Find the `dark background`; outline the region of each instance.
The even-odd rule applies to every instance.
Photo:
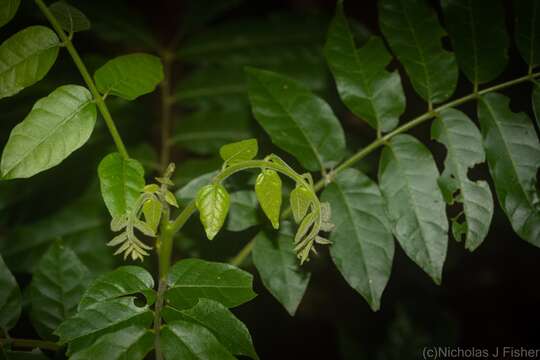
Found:
[[[540,290],[539,281],[540,250],[522,240],[515,235],[501,209],[497,204],[490,232],[483,245],[473,253],[466,251],[462,245],[451,238],[441,286],[437,286],[397,246],[391,278],[383,296],[381,310],[373,314],[361,296],[348,286],[332,263],[326,250],[307,265],[313,273],[310,285],[295,317],[290,317],[277,301],[265,290],[257,277],[255,287],[259,297],[235,310],[251,331],[258,352],[262,359],[419,359],[421,347],[435,345],[472,347],[523,346],[530,348],[540,348]],[[246,1],[199,28],[195,32],[211,30],[214,25],[249,16],[263,17],[276,11],[298,13],[307,16],[317,12],[330,19],[336,2],[329,0],[267,1]],[[137,0],[126,3],[131,12],[152,31],[162,44],[169,44],[184,20],[187,5],[181,1],[149,1]],[[357,150],[372,139],[373,135],[368,128],[343,109],[330,82],[330,92],[323,95],[332,105],[345,126],[351,151]],[[97,52],[107,56],[139,50],[138,44],[106,41],[91,32],[81,34],[75,43],[84,55]],[[223,260],[237,251],[255,232],[247,231],[239,234],[230,234],[219,239],[218,243],[195,245],[202,257]],[[373,33],[378,34],[376,1],[349,1],[345,5],[346,13]],[[406,112],[401,118],[401,124],[424,112],[427,107],[413,91],[402,69],[397,65],[401,72],[408,102]],[[530,112],[530,85],[522,85],[504,92],[512,98],[512,110]],[[527,70],[512,44],[508,67],[497,83],[525,74]],[[30,22],[43,22],[30,0],[23,5],[24,16],[2,30],[1,36]],[[440,167],[444,158],[444,148],[429,139],[429,123],[412,131],[433,151]],[[102,8],[114,16],[116,11],[106,1],[73,1],[88,13],[91,20],[97,20],[91,9]],[[94,174],[81,164],[80,171],[80,184],[74,183],[66,188],[66,198],[80,193]],[[63,53],[61,63],[55,66],[59,79],[65,78],[80,82],[67,56]],[[158,119],[158,96],[144,98],[145,116]],[[376,178],[377,153],[360,165],[371,176]],[[149,137],[145,126],[131,123],[129,131],[132,138]],[[454,98],[470,93],[472,86],[462,77]],[[184,74],[190,71],[189,65],[176,64],[174,70],[176,82],[180,83]],[[28,324],[22,323],[13,334],[26,337],[32,334]],[[489,179],[485,165],[473,170],[473,177]],[[176,150],[173,158],[179,162],[192,156],[188,151]],[[513,14],[507,2],[507,26],[511,34]],[[475,105],[470,103],[461,107],[474,119]],[[154,129],[149,142],[159,145],[158,130]],[[16,208],[11,213],[23,218],[24,209]],[[57,204],[35,210],[46,214]],[[191,224],[193,234],[200,230],[196,224]],[[18,275],[19,281],[27,281],[26,275]],[[2,142],[9,132],[2,130]],[[86,161],[82,155],[73,162]],[[91,165],[100,157],[87,160]],[[128,16],[118,12],[117,17]],[[180,47],[184,39],[178,39]]]

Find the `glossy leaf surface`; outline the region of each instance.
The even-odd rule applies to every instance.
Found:
[[[0,27],[4,26],[6,24],[13,19],[20,5],[20,0],[0,0]]]
[[[62,1],[58,1],[50,5],[49,9],[55,17],[61,26],[63,30],[69,33],[84,31],[90,29],[91,24],[85,14],[75,7],[67,3]]]
[[[199,210],[201,223],[203,224],[208,239],[211,240],[215,237],[223,225],[227,216],[230,205],[230,198],[226,189],[220,184],[211,184],[203,187],[198,191],[196,202],[197,209]]]
[[[279,221],[282,198],[282,182],[280,176],[276,171],[269,169],[264,169],[257,177],[255,185],[255,192],[260,205],[262,209],[270,221],[275,229],[279,229]]]
[[[222,146],[219,151],[221,158],[225,161],[230,165],[240,162],[251,160],[257,155],[258,149],[257,139],[249,139],[233,143]]]

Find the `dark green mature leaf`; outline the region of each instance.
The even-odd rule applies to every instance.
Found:
[[[31,309],[30,316],[33,324],[39,335],[43,338],[50,338],[54,330],[64,321],[75,313],[78,304],[88,282],[90,273],[72,250],[60,242],[56,242],[49,249],[40,261],[31,283]]]
[[[116,360],[142,360],[153,349],[154,341],[154,335],[151,331],[140,326],[131,326],[115,332],[105,335],[100,338],[91,346],[74,354],[70,359],[75,360],[101,359]]]
[[[92,345],[97,339],[106,334],[134,325],[146,327],[152,322],[153,315],[147,306],[139,307],[134,304],[135,297],[124,297],[97,303],[79,312],[65,321],[56,329],[55,334],[60,337],[60,343],[64,344],[69,343],[68,354],[72,354]]]
[[[2,289],[0,292],[0,329],[10,330],[17,322],[21,312],[21,292],[16,280],[4,262],[2,256],[0,256],[0,289]]]
[[[430,103],[439,103],[449,98],[454,91],[458,76],[456,61],[453,54],[443,49],[441,39],[445,34],[444,29],[440,26],[436,14],[429,6],[426,0],[380,0],[379,7],[380,27],[391,48],[405,68],[415,90],[422,98]]]
[[[256,139],[248,139],[237,142],[224,145],[221,147],[219,152],[222,159],[230,165],[240,162],[251,160],[257,155],[258,149],[258,144]]]
[[[356,49],[355,40],[343,11],[343,4],[341,0],[337,6],[336,14],[331,24],[325,49],[326,57],[334,75],[340,96],[347,107],[356,115],[370,124],[373,128],[386,132],[395,128],[399,120],[399,116],[405,111],[405,98],[401,84],[400,76],[397,71],[388,72],[385,68],[391,60],[391,56],[386,49],[382,39],[373,36],[361,49]]]
[[[168,280],[169,288],[166,293],[166,297],[170,305],[178,309],[188,308],[194,306],[200,298],[204,298],[217,301],[230,308],[240,305],[252,299],[256,296],[252,289],[252,283],[253,279],[252,275],[229,264],[212,262],[196,259],[188,259],[177,262],[171,269]]]
[[[275,73],[251,68],[247,70],[249,94],[250,99],[256,119],[270,136],[274,144],[295,156],[306,169],[313,171],[334,165],[344,156],[345,142],[343,130],[339,122],[326,102],[312,93],[297,82]]]
[[[515,39],[517,47],[525,62],[531,66],[540,65],[540,59],[540,36],[540,5],[537,0],[519,0],[513,2],[516,16]]]
[[[376,184],[361,172],[355,169],[348,169],[337,176],[334,182],[327,187],[323,193],[322,200],[330,203],[335,227],[330,236],[332,243],[330,250],[331,255],[334,262],[347,282],[364,297],[374,311],[380,309],[380,299],[391,273],[394,250],[394,242],[389,221],[386,214],[385,202]]]
[[[25,88],[34,84],[45,76],[53,65],[57,57],[59,49],[59,40],[56,34],[49,28],[42,26],[31,26],[13,35],[0,45],[0,99],[16,94]]]
[[[261,173],[257,177],[255,187],[256,196],[262,209],[270,221],[275,229],[279,229],[279,221],[282,198],[282,182],[280,176],[276,171],[269,169],[263,169]]]
[[[86,88],[76,85],[65,85],[59,87],[46,97],[37,101],[25,119],[13,129],[2,155],[1,169],[2,175],[5,179],[22,178],[27,178],[57,165],[85,143],[89,138],[93,130],[96,120],[96,107],[92,100],[92,96]]]
[[[200,215],[200,220],[204,227],[208,239],[211,240],[215,237],[223,225],[227,216],[230,205],[230,198],[226,189],[220,184],[210,184],[201,188],[197,194],[196,205]]]
[[[229,309],[218,302],[206,299],[200,299],[198,303],[190,309],[179,311],[170,307],[166,307],[163,312],[164,319],[169,323],[179,320],[189,321],[205,327],[216,337],[219,342],[227,348],[232,354],[249,356],[253,359],[258,359],[251,337],[248,330],[244,324],[238,319],[234,315]]]
[[[470,168],[485,161],[485,154],[482,145],[482,138],[480,132],[471,120],[463,113],[454,109],[447,109],[442,111],[432,125],[431,136],[447,147],[447,156],[445,162],[445,168],[439,180],[439,185],[447,202],[450,206],[456,201],[463,204],[464,220],[452,219],[452,225],[454,236],[459,242],[465,234],[465,247],[472,251],[480,245],[487,235],[493,214],[493,198],[488,184],[484,181],[470,181],[467,175]]]
[[[394,137],[384,149],[382,153],[379,165],[379,178],[381,191],[387,203],[387,209],[393,228],[393,232],[406,254],[429,275],[438,285],[441,281],[443,264],[446,256],[448,237],[448,222],[446,217],[444,200],[437,183],[439,173],[432,156],[428,149],[414,137],[407,135],[399,135]]]
[[[102,94],[107,94],[114,95],[129,100],[133,100],[142,95],[153,92],[158,84],[163,80],[164,76],[162,63],[158,57],[142,53],[136,53],[117,57],[109,61],[95,72],[94,78],[98,89]]]
[[[70,33],[82,31],[89,30],[91,26],[91,24],[87,17],[80,10],[73,6],[69,4],[62,1],[58,1],[50,5],[49,9],[55,17],[59,23],[62,29]]]
[[[234,360],[236,359],[216,338],[211,332],[204,327],[195,323],[178,320],[165,325],[162,329],[160,336],[161,346],[166,360],[186,359],[201,360]]]
[[[253,136],[252,121],[249,111],[243,107],[241,109],[235,110],[204,110],[195,112],[183,118],[176,128],[176,133],[171,140],[182,147],[195,153],[203,155],[214,154],[224,145],[232,142],[241,140]]]
[[[507,53],[509,42],[505,24],[505,13],[501,0],[442,0],[442,6],[445,18],[445,22],[454,48],[459,65],[469,80],[475,84],[485,83],[495,79],[504,69],[507,64],[508,58]]]
[[[290,315],[294,316],[307,288],[311,275],[305,269],[301,267],[294,249],[294,231],[289,223],[283,223],[278,235],[276,237],[274,233],[262,231],[256,236],[252,255],[254,264],[260,274],[263,284],[269,291],[285,308]]]
[[[78,306],[78,311],[84,310],[97,303],[138,293],[144,293],[147,297],[149,303],[154,298],[153,293],[154,281],[150,273],[143,268],[135,266],[122,266],[109,273],[103,275],[94,281],[83,294]]]
[[[120,153],[111,153],[104,158],[100,163],[98,169],[98,173],[100,181],[101,191],[104,201],[112,217],[123,215],[131,211],[144,187],[145,183],[143,166],[136,159],[125,159]]]
[[[259,220],[257,213],[257,198],[253,191],[239,191],[231,193],[230,202],[231,204],[226,226],[227,230],[234,231],[241,231],[258,224]]]
[[[215,176],[217,175],[218,171],[214,171],[201,175],[193,179],[184,186],[177,191],[176,194],[177,198],[182,202],[188,202],[196,198],[199,190],[206,185],[210,184]]]
[[[18,9],[20,4],[20,0],[0,0],[0,27],[4,26],[6,24],[13,19]]]
[[[540,165],[540,145],[533,124],[525,113],[513,113],[509,106],[510,100],[503,95],[494,93],[481,96],[478,111],[490,173],[495,183],[496,192],[500,203],[510,221],[513,228],[520,237],[534,245],[540,246],[540,201],[536,186],[537,172]]]
[[[532,103],[533,111],[537,126],[540,128],[540,84],[536,83],[533,84]]]

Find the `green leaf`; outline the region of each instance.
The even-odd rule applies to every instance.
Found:
[[[154,281],[150,273],[143,268],[135,266],[122,266],[109,273],[102,275],[92,283],[84,293],[78,305],[78,311],[84,310],[97,303],[139,293],[143,293],[147,298],[149,303],[153,301],[154,295]]]
[[[204,327],[195,323],[178,320],[165,325],[162,329],[160,335],[161,346],[166,360],[186,359],[201,360],[237,360],[216,338],[211,332]]]
[[[21,313],[21,292],[16,280],[6,265],[1,255],[0,257],[0,287],[2,290],[0,293],[0,329],[10,330],[17,322]]]
[[[481,96],[478,111],[490,173],[494,181],[497,195],[500,204],[509,219],[514,231],[525,240],[536,246],[540,246],[540,202],[536,186],[537,174],[540,163],[540,145],[533,124],[527,115],[523,113],[516,114],[512,112],[509,106],[510,100],[503,95],[494,93]]]
[[[153,349],[154,343],[154,334],[149,330],[139,326],[131,326],[115,332],[102,336],[91,346],[83,350],[76,353],[69,358],[73,360],[104,359],[115,360],[122,360],[126,359],[133,360],[142,360]]]
[[[228,144],[221,147],[219,151],[221,158],[230,165],[244,161],[251,160],[256,157],[258,150],[258,145],[256,139],[250,139]]]
[[[62,1],[58,1],[50,5],[49,9],[59,23],[62,29],[70,33],[82,31],[89,30],[91,26],[91,24],[87,17],[80,10],[73,6],[69,4]]]
[[[200,298],[204,298],[217,301],[230,308],[240,305],[252,299],[256,296],[252,289],[252,283],[253,279],[252,275],[231,265],[195,259],[188,259],[177,262],[171,269],[168,280],[169,288],[166,293],[166,297],[170,305],[178,309],[188,308],[194,306]]]
[[[303,185],[297,185],[291,192],[289,197],[292,211],[293,217],[296,223],[299,223],[306,215],[310,206],[314,203],[313,193]]]
[[[6,24],[13,19],[18,9],[20,4],[20,0],[0,0],[0,27],[4,26]]]
[[[533,84],[532,100],[532,104],[534,115],[536,122],[537,125],[540,129],[540,84],[536,83]]]
[[[153,233],[157,233],[158,228],[161,220],[161,216],[163,208],[162,203],[158,200],[154,198],[151,198],[144,203],[142,208],[146,222],[151,229]],[[173,197],[175,200],[174,194]]]
[[[255,117],[259,123],[270,136],[275,145],[295,156],[306,169],[314,171],[334,165],[343,158],[345,147],[345,140],[342,127],[327,103],[296,82],[281,75],[267,71],[250,68],[246,70],[248,78],[249,95]]]
[[[300,266],[293,244],[294,233],[292,228],[289,223],[285,222],[277,235],[273,233],[262,231],[255,237],[255,242],[252,255],[254,264],[258,271],[264,285],[269,291],[284,307],[291,316],[294,316],[307,288],[311,275],[305,269]]]
[[[379,20],[381,29],[391,48],[403,65],[412,82],[415,91],[425,100],[430,103],[439,103],[449,98],[453,93],[457,82],[458,72],[455,58],[453,54],[443,49],[441,39],[446,33],[439,23],[436,14],[429,6],[426,0],[380,0],[379,5]]]
[[[7,350],[3,351],[0,355],[6,355],[1,359],[10,360],[49,360],[49,358],[43,354],[43,352],[38,348],[31,351],[17,351]]]
[[[482,145],[482,138],[480,132],[471,120],[463,113],[454,109],[446,109],[441,112],[432,125],[431,136],[447,147],[447,156],[445,162],[445,169],[438,181],[446,201],[450,205],[457,201],[463,204],[464,221],[452,220],[453,234],[465,234],[465,247],[472,251],[480,245],[487,235],[493,214],[493,197],[486,181],[470,181],[467,175],[470,168],[485,161],[485,154]],[[455,239],[461,241],[461,235]]]
[[[196,198],[199,190],[204,186],[210,184],[215,176],[217,175],[218,171],[213,171],[208,173],[201,175],[195,178],[190,181],[176,192],[176,195],[180,201],[188,202]]]
[[[257,212],[257,199],[255,194],[251,191],[237,191],[232,193],[231,192],[230,201],[231,204],[226,226],[226,229],[230,231],[242,231],[253,226],[258,224],[259,220]]]
[[[469,80],[474,84],[484,83],[495,79],[504,69],[507,64],[508,58],[507,52],[509,43],[505,23],[505,13],[501,0],[442,0],[442,6],[446,24],[459,65]]]
[[[89,279],[89,271],[82,263],[74,252],[60,242],[56,242],[49,249],[40,261],[31,283],[31,307],[30,316],[33,324],[39,335],[43,338],[50,338],[54,330],[64,321],[75,313],[77,306]]]
[[[69,343],[68,351],[68,355],[72,354],[90,346],[95,343],[98,339],[104,335],[134,325],[147,326],[153,321],[153,315],[147,306],[139,307],[134,304],[135,297],[123,297],[97,303],[79,312],[65,321],[56,329],[55,334],[59,336],[61,344]]]
[[[392,225],[394,234],[407,255],[430,276],[438,285],[441,281],[443,264],[446,256],[448,237],[448,222],[446,217],[444,200],[437,183],[439,173],[432,156],[428,149],[414,137],[407,135],[394,136],[382,153],[379,165],[379,178],[381,191],[387,203],[387,209]]]
[[[229,309],[218,302],[206,299],[200,299],[198,303],[193,307],[189,309],[180,311],[170,307],[166,307],[163,311],[163,316],[168,323],[180,320],[191,322],[203,326],[213,334],[221,344],[225,346],[230,353],[237,355],[243,355],[251,357],[253,359],[258,359],[251,337],[247,328]]]
[[[529,66],[540,65],[540,41],[537,40],[540,39],[540,4],[535,0],[520,0],[513,2],[516,19],[515,34],[515,39],[516,45],[522,57]]]
[[[325,51],[326,57],[335,78],[339,94],[346,106],[357,116],[361,119],[367,121],[369,125],[384,132],[390,131],[397,126],[400,115],[405,111],[405,99],[400,77],[397,71],[389,72],[385,69],[391,60],[391,56],[386,49],[382,39],[378,37],[373,37],[360,49],[356,48],[354,37],[344,13],[342,0],[337,5],[336,14],[329,28]]]
[[[255,192],[260,205],[266,215],[271,222],[273,227],[278,230],[279,226],[279,221],[282,198],[282,184],[280,176],[276,171],[269,169],[263,169],[261,173],[257,177],[255,187]]]
[[[143,166],[136,159],[125,159],[120,153],[111,153],[104,158],[100,163],[98,169],[98,173],[100,181],[101,191],[104,201],[112,217],[115,217],[126,214],[131,211],[137,200],[145,185],[144,172]]]
[[[243,108],[236,110],[226,110],[214,109],[197,111],[182,118],[177,127],[174,135],[171,141],[196,154],[205,155],[213,154],[219,151],[220,147],[226,144],[253,136],[252,121],[251,115],[247,109]]]
[[[59,40],[56,34],[50,29],[43,26],[31,26],[13,35],[0,45],[0,99],[16,94],[25,88],[34,84],[43,78],[48,72],[55,62],[59,51]]]
[[[329,185],[322,194],[322,200],[329,202],[332,210],[335,227],[330,236],[332,244],[330,251],[333,261],[347,282],[364,297],[374,311],[379,310],[381,297],[391,273],[394,250],[394,242],[389,221],[386,214],[385,203],[378,187],[372,180],[356,169],[348,169],[337,176],[334,182]]]
[[[213,239],[222,227],[226,219],[230,204],[230,199],[227,190],[220,184],[211,184],[205,186],[200,189],[197,195],[196,204],[200,214],[200,220],[204,227],[207,236],[209,240]]]
[[[158,57],[142,53],[136,53],[117,57],[109,61],[96,71],[94,77],[98,90],[103,94],[108,94],[117,96],[127,100],[133,100],[142,95],[153,92],[158,84],[163,80],[164,76],[162,63]]]
[[[11,133],[2,155],[1,169],[2,175],[5,179],[26,178],[58,165],[72,153],[86,143],[92,133],[96,120],[96,107],[92,100],[92,96],[86,88],[76,85],[66,85],[59,87],[46,97],[37,101],[30,112],[23,121],[14,128]]]

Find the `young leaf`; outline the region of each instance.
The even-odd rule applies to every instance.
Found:
[[[4,179],[27,178],[57,165],[65,159],[73,152],[85,144],[92,132],[96,121],[96,107],[92,100],[92,96],[86,88],[76,85],[66,85],[59,87],[46,97],[37,101],[25,119],[13,129],[2,154],[1,171]]]
[[[252,255],[254,264],[258,271],[264,285],[269,291],[284,307],[291,316],[294,316],[307,288],[311,275],[306,269],[301,267],[298,261],[296,253],[293,247],[293,230],[289,223],[284,222],[277,238],[274,234],[262,231],[255,237],[255,242]]]
[[[507,53],[509,42],[505,24],[505,13],[501,0],[442,0],[442,6],[446,25],[449,32],[459,65],[469,80],[474,84],[484,83],[495,79],[504,69],[508,60]]]
[[[538,127],[540,128],[540,86],[538,83],[534,83],[533,86],[532,100],[532,104],[535,120]]]
[[[0,0],[0,27],[4,26],[6,24],[13,19],[20,5],[20,0]]]
[[[494,93],[481,96],[478,111],[490,173],[494,181],[497,195],[500,204],[509,219],[514,231],[525,240],[536,246],[540,246],[540,203],[539,196],[536,186],[537,173],[540,165],[540,145],[533,124],[525,113],[513,113],[509,106],[510,100],[503,95]]]
[[[196,198],[199,190],[204,186],[210,184],[215,176],[217,175],[218,171],[213,171],[201,175],[192,179],[186,184],[176,192],[176,196],[182,202],[188,202]]]
[[[230,165],[240,162],[251,160],[257,155],[258,149],[257,139],[249,139],[233,143],[222,146],[219,151],[221,158]]]
[[[97,303],[109,300],[139,293],[145,294],[148,303],[152,302],[154,297],[153,293],[154,281],[151,275],[143,268],[135,266],[122,266],[109,273],[103,275],[94,281],[83,294],[78,306],[78,311],[84,310]]]
[[[458,73],[455,58],[453,54],[443,49],[441,39],[446,33],[439,23],[436,14],[429,6],[426,0],[380,0],[379,5],[379,17],[381,29],[391,48],[403,65],[412,82],[415,91],[425,100],[430,103],[439,103],[449,98],[453,93],[457,83]]]
[[[57,242],[50,247],[41,260],[31,282],[31,309],[30,316],[33,324],[39,334],[43,338],[50,338],[54,330],[64,321],[75,313],[77,306],[89,279],[89,270],[81,262],[73,251],[61,243]]]
[[[445,168],[438,182],[446,201],[450,205],[457,201],[463,204],[464,221],[452,220],[453,234],[460,234],[455,240],[461,241],[461,235],[465,235],[465,247],[472,251],[480,245],[487,235],[493,214],[493,197],[486,181],[470,181],[467,175],[470,168],[485,161],[485,154],[482,145],[482,138],[480,132],[469,118],[463,113],[454,109],[448,109],[441,112],[432,125],[431,136],[447,147],[447,156],[445,162]]]
[[[385,203],[378,187],[373,181],[356,169],[348,169],[336,177],[335,181],[326,188],[321,199],[330,203],[334,216],[335,228],[329,237],[333,244],[330,248],[332,259],[347,282],[364,297],[374,311],[380,310],[380,299],[391,273],[394,250],[394,242],[389,221],[386,214]]]
[[[226,226],[226,229],[230,231],[242,231],[253,226],[258,224],[259,220],[257,212],[257,199],[255,194],[251,191],[239,191],[231,193],[230,200],[231,204]]]
[[[299,83],[281,75],[272,72],[250,68],[246,70],[248,81],[249,95],[255,117],[259,123],[270,136],[275,145],[295,156],[306,169],[314,171],[334,165],[343,157],[345,149],[345,141],[343,129],[331,109],[325,101],[312,93]]]
[[[256,296],[252,289],[252,283],[253,279],[252,275],[231,265],[194,259],[188,259],[177,262],[171,269],[168,280],[169,288],[166,293],[166,297],[170,305],[178,309],[188,308],[194,306],[200,298],[204,298],[217,301],[230,308],[240,305],[252,299]]]
[[[112,217],[124,215],[131,211],[137,200],[145,185],[144,172],[143,166],[136,159],[125,159],[120,153],[112,153],[103,158],[98,167],[98,172],[103,199]]]
[[[70,360],[104,359],[113,360],[122,360],[126,359],[133,360],[143,360],[148,353],[153,349],[154,343],[154,335],[151,331],[140,326],[131,326],[103,336],[92,345],[76,353],[70,357]]]
[[[386,49],[382,39],[373,36],[362,48],[356,49],[355,40],[343,11],[343,1],[339,1],[337,5],[336,14],[330,26],[328,37],[325,47],[325,55],[335,78],[339,94],[346,106],[357,116],[361,119],[367,121],[369,125],[384,132],[392,130],[398,124],[399,116],[405,111],[405,98],[401,84],[400,76],[397,71],[388,72],[385,68],[391,60],[391,56]]]
[[[97,303],[77,313],[73,316],[66,320],[55,330],[54,334],[60,337],[59,343],[64,344],[69,343],[68,352],[68,356],[94,344],[99,338],[106,334],[134,325],[146,327],[152,322],[153,318],[152,312],[145,306],[140,307],[134,304],[135,297],[121,297],[123,298],[113,299]]]
[[[94,77],[98,90],[103,94],[108,94],[117,96],[127,100],[133,100],[142,95],[153,92],[158,84],[162,81],[164,76],[162,63],[158,57],[142,53],[137,53],[117,57],[109,61],[95,72]]]
[[[407,135],[394,136],[382,153],[379,165],[379,178],[381,191],[387,203],[387,209],[392,225],[394,234],[407,255],[430,276],[438,285],[441,281],[443,264],[446,256],[448,237],[448,225],[443,197],[437,183],[439,173],[432,156],[428,149],[414,137]]]
[[[297,185],[291,192],[289,196],[293,217],[296,223],[298,223],[305,217],[307,213],[309,208],[313,202],[313,195],[311,191],[302,185]]]
[[[203,326],[213,334],[221,344],[225,346],[229,352],[235,355],[241,355],[248,356],[256,360],[258,359],[251,337],[248,330],[244,324],[238,319],[234,315],[229,309],[218,302],[206,299],[200,299],[198,303],[190,309],[179,311],[167,306],[163,311],[163,316],[168,324],[177,320],[182,320],[195,323]]]
[[[0,329],[10,330],[17,322],[21,313],[21,292],[16,280],[4,262],[2,256],[0,256],[0,289],[3,289],[0,292]]]
[[[206,234],[209,240],[213,239],[219,231],[223,225],[229,209],[230,203],[229,195],[226,189],[220,184],[211,184],[203,187],[198,191],[196,202],[197,209],[199,210],[201,223],[203,224]]]
[[[537,40],[540,39],[540,5],[537,0],[521,0],[513,2],[516,16],[515,37],[516,45],[522,57],[529,66],[540,65],[540,42]]]
[[[179,207],[179,205],[175,196],[173,193],[167,190],[165,193],[165,201],[170,205],[177,208]],[[169,183],[172,184],[172,182]]]
[[[59,23],[63,30],[67,31],[69,33],[79,32],[82,31],[89,30],[91,26],[90,22],[86,16],[80,10],[73,6],[69,4],[62,1],[58,1],[50,5],[49,9],[55,17]]]
[[[209,330],[202,326],[192,322],[177,320],[166,325],[162,328],[160,336],[161,346],[166,360],[187,359],[214,360],[212,359],[227,360],[237,360],[216,338]]]
[[[152,231],[156,233],[160,224],[163,207],[162,203],[158,200],[154,198],[151,198],[144,203],[142,208],[146,222]]]
[[[59,40],[56,34],[49,28],[42,26],[31,26],[13,35],[0,45],[0,99],[16,94],[25,88],[34,84],[45,76],[53,65],[57,57],[59,49]]]
[[[282,183],[278,173],[276,171],[269,169],[265,169],[257,176],[255,187],[255,192],[262,209],[271,222],[273,227],[277,230],[279,227],[279,220],[282,198]]]

